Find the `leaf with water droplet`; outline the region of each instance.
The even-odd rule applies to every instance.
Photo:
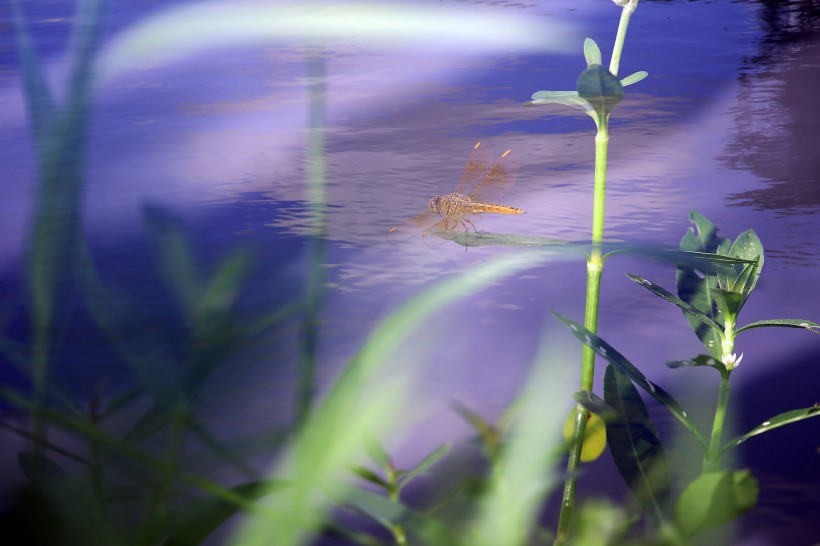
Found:
[[[671,368],[688,367],[701,367],[699,366],[712,367],[718,369],[725,368],[724,364],[719,360],[709,355],[699,355],[691,360],[674,360],[666,361],[666,365]]]
[[[756,321],[737,329],[736,333],[750,329],[768,327],[775,327],[796,328],[805,329],[814,333],[820,333],[820,325],[819,323],[802,319],[768,319],[766,320]]]
[[[721,453],[726,451],[736,446],[752,437],[769,431],[770,430],[811,418],[820,416],[820,404],[816,404],[807,408],[791,410],[780,414],[762,423],[745,434],[737,437],[726,443],[721,450]]]
[[[700,310],[680,299],[661,287],[639,276],[627,273],[626,275],[632,280],[641,285],[666,300],[682,309],[686,313],[713,328],[721,333],[723,328],[715,322],[712,318],[708,316]]]

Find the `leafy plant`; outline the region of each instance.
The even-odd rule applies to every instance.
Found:
[[[755,479],[747,470],[724,470],[720,468],[721,457],[729,450],[750,438],[772,429],[820,415],[820,407],[816,406],[786,412],[773,417],[745,434],[723,443],[722,435],[729,398],[730,376],[741,361],[733,351],[736,334],[750,329],[764,327],[800,328],[818,333],[820,323],[801,319],[773,319],[754,322],[738,328],[737,316],[755,288],[764,259],[763,247],[753,230],[743,232],[734,242],[716,237],[717,229],[709,220],[693,211],[691,217],[697,231],[689,228],[681,243],[680,250],[713,251],[718,255],[738,259],[737,263],[727,265],[725,269],[706,273],[687,265],[678,266],[678,297],[640,276],[628,274],[629,278],[682,310],[695,333],[710,353],[687,360],[669,361],[669,367],[707,366],[719,371],[721,379],[713,426],[708,441],[683,408],[669,393],[651,381],[617,350],[588,329],[559,314],[554,313],[584,345],[609,362],[605,379],[605,403],[615,411],[616,417],[607,422],[610,451],[622,476],[667,541],[678,543],[712,527],[731,521],[756,504],[758,491]],[[702,474],[681,493],[674,506],[674,514],[670,508],[668,469],[661,441],[635,386],[640,387],[675,417],[695,438],[703,450]]]

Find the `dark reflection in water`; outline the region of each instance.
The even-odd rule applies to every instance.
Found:
[[[744,69],[739,78],[740,88],[734,116],[736,130],[723,159],[732,168],[749,170],[768,183],[766,187],[738,193],[731,196],[735,204],[763,209],[792,209],[809,210],[820,205],[820,156],[817,152],[817,129],[820,124],[820,105],[817,100],[817,84],[820,79],[820,2],[799,0],[788,2],[762,1],[760,15],[763,31],[758,52],[746,60]]]

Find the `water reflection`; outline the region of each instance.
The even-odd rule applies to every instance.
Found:
[[[814,212],[820,204],[820,187],[817,183],[817,174],[820,170],[820,158],[816,152],[816,128],[820,122],[820,107],[815,99],[815,88],[820,72],[820,19],[817,2],[763,2],[759,16],[764,25],[759,51],[749,58],[739,80],[740,84],[737,105],[734,110],[735,130],[726,148],[725,162],[732,168],[748,169],[765,182],[765,187],[736,193],[731,197],[737,204],[762,209],[774,209],[785,215]]]

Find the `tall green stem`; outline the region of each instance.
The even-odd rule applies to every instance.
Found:
[[[609,139],[606,120],[602,120],[595,141],[596,156],[592,232],[592,248],[587,261],[587,283],[584,325],[591,332],[597,332],[600,285],[604,259],[601,250],[604,228],[607,151]],[[584,435],[589,413],[583,406],[578,405],[567,464],[567,477],[564,488],[555,545],[560,546],[568,543],[577,483],[577,470],[580,463]],[[594,376],[595,352],[588,346],[583,345],[580,390],[592,391]]]
[[[602,254],[601,246],[604,230],[607,156],[609,139],[608,132],[608,114],[602,116],[598,121],[598,132],[595,139],[595,165],[591,251],[587,261],[587,282],[584,325],[590,331],[596,334],[597,330],[601,275],[605,258]],[[567,463],[567,476],[564,487],[557,531],[554,546],[562,546],[568,544],[574,507],[578,472],[585,430],[589,415],[589,410],[578,404]],[[609,70],[613,75],[617,75],[622,51],[630,17],[637,7],[638,0],[631,0],[623,7]],[[588,346],[584,345],[582,355],[581,378],[580,385],[582,391],[592,391],[594,377],[595,352]]]

